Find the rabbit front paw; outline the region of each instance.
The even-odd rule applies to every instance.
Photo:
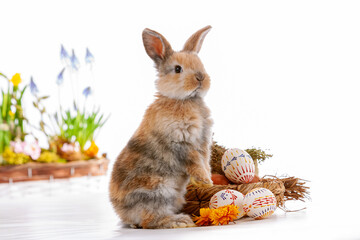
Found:
[[[194,177],[190,177],[190,184],[191,184],[197,187],[208,188],[213,186],[213,183],[211,179],[201,180],[199,180]]]

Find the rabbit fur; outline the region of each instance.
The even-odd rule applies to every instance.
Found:
[[[210,79],[198,55],[204,39],[212,26],[207,26],[194,33],[185,44],[183,50],[177,52],[173,51],[167,40],[160,33],[146,28],[142,34],[145,49],[150,58],[154,61],[158,74],[156,85],[158,92],[155,100],[148,108],[139,127],[119,155],[114,165],[110,182],[110,199],[115,211],[124,223],[134,227],[147,228],[174,228],[191,227],[195,224],[188,215],[180,213],[185,200],[186,187],[191,176],[195,184],[212,184],[210,165],[210,149],[212,142],[212,134],[211,129],[213,122],[210,116],[210,112],[203,99],[210,86]]]

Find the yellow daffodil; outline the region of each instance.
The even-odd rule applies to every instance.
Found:
[[[90,146],[85,152],[86,155],[90,157],[95,157],[97,154],[99,150],[98,146],[96,145],[94,141],[92,141]]]
[[[12,78],[10,81],[12,82],[15,87],[16,87],[20,84],[22,80],[19,73],[16,73]]]

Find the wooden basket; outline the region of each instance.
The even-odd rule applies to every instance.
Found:
[[[49,179],[68,178],[86,176],[94,176],[105,175],[108,168],[109,160],[105,158],[99,159],[86,160],[77,161],[73,161],[66,163],[36,163],[32,162],[27,164],[7,166],[0,166],[0,183],[9,183],[23,181],[45,180]]]
[[[292,177],[282,178],[278,178],[274,176],[270,176],[263,178],[260,182],[254,183],[245,184],[233,185],[235,184],[227,185],[215,185],[208,188],[196,187],[190,184],[187,189],[187,193],[185,197],[186,203],[182,211],[185,213],[198,216],[200,208],[208,208],[211,197],[220,190],[229,189],[237,190],[238,191],[245,195],[246,194],[253,189],[261,187],[269,189],[275,196],[277,201],[277,206],[285,210],[285,201],[290,200],[299,200],[304,201],[305,198],[309,198],[309,193],[308,191],[309,187],[305,186],[306,181],[298,178]]]
[[[200,208],[208,208],[211,197],[219,191],[226,189],[231,189],[236,190],[245,195],[246,194],[253,189],[261,187],[269,189],[275,196],[277,200],[277,206],[283,210],[288,211],[285,206],[285,201],[292,200],[297,200],[304,201],[305,199],[309,199],[309,187],[305,186],[306,180],[293,177],[287,177],[279,178],[275,176],[264,176],[259,182],[246,184],[241,184],[237,185],[233,184],[227,185],[215,185],[208,188],[198,187],[191,185],[187,186],[186,203],[182,211],[188,214],[198,216]],[[226,148],[218,144],[214,141],[212,145],[210,165],[213,173],[224,175],[221,164],[221,159],[226,149]]]

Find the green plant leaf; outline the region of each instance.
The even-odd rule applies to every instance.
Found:
[[[21,92],[19,99],[21,105],[21,101],[24,93],[28,86],[26,85]]]
[[[69,110],[61,114],[62,123],[58,125],[60,125],[60,133],[63,137],[69,141],[77,141],[80,146],[82,152],[85,146],[88,142],[93,140],[95,132],[99,130],[107,120],[103,121],[105,115],[101,114],[99,109],[87,115],[84,110],[84,112],[77,111],[73,116]]]
[[[2,73],[0,73],[0,76],[4,77],[5,79],[10,80]]]

